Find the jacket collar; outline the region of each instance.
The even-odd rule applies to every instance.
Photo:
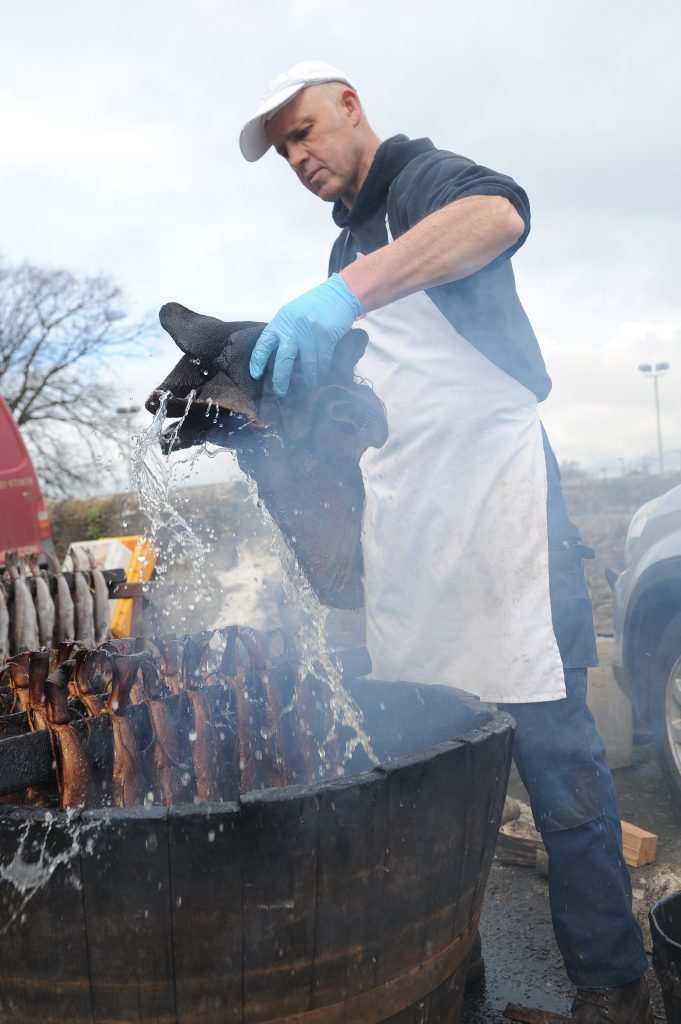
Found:
[[[342,228],[352,228],[360,224],[384,202],[390,185],[399,172],[416,156],[424,152],[436,149],[428,138],[410,140],[406,135],[398,134],[382,142],[377,150],[366,179],[353,206],[350,210],[339,200],[334,204],[332,216],[336,224]]]

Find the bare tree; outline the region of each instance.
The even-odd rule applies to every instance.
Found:
[[[108,366],[113,356],[132,355],[146,325],[129,323],[118,305],[121,292],[107,277],[77,277],[65,270],[41,268],[27,264],[12,266],[0,262],[0,392],[9,405],[27,443],[46,494],[53,497],[86,492],[101,484],[102,462],[110,462],[114,447],[125,447],[132,425]]]

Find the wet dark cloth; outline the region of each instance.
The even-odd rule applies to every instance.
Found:
[[[514,758],[530,799],[536,826],[541,833],[549,856],[549,894],[554,931],[571,981],[580,988],[616,987],[638,978],[647,968],[641,933],[631,909],[631,880],[623,855],[621,829],[614,788],[602,742],[586,701],[587,669],[569,669],[565,672],[567,697],[558,701],[499,705],[516,719]]]
[[[299,365],[294,366],[289,392],[283,400],[272,389],[272,357],[261,380],[253,380],[248,369],[252,350],[266,324],[254,322],[226,322],[190,310],[178,303],[168,303],[161,308],[159,321],[185,355],[147,399],[146,409],[180,418],[164,428],[161,441],[166,452],[211,442],[234,451],[241,469],[256,482],[259,496],[291,546],[304,573],[321,602],[332,607],[355,608],[363,604],[361,526],[364,493],[359,460],[369,446],[382,446],[388,434],[384,408],[371,389],[355,381],[354,367],[367,346],[366,332],[354,329],[337,343],[327,378],[314,390],[305,389]]]
[[[455,329],[490,360],[542,399],[548,395],[551,385],[536,337],[517,295],[510,257],[523,243],[530,229],[530,208],[526,193],[512,178],[477,164],[465,157],[435,148],[429,139],[409,140],[406,136],[397,135],[381,143],[355,205],[349,210],[339,201],[333,207],[334,221],[342,230],[332,249],[328,273],[337,272],[355,260],[359,254],[365,255],[387,245],[386,215],[393,238],[397,238],[425,217],[451,202],[471,195],[496,195],[509,199],[523,221],[526,229],[516,243],[483,269],[463,279],[429,289],[427,293]]]

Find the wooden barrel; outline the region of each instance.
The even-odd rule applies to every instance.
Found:
[[[355,755],[352,776],[317,784],[247,793],[238,803],[70,813],[9,806],[0,807],[0,1021],[15,1024],[50,1022],[180,1024],[355,1024],[457,1021],[467,958],[475,930],[495,843],[510,766],[512,720],[449,688],[359,681],[348,685],[363,711],[381,766],[369,767]]]

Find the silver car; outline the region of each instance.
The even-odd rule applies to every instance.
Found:
[[[606,574],[613,589],[614,648],[613,671],[620,686],[634,704],[639,718],[653,730],[661,763],[672,793],[681,805],[681,485],[639,507],[631,520],[625,544],[625,569],[619,575],[609,570]]]

